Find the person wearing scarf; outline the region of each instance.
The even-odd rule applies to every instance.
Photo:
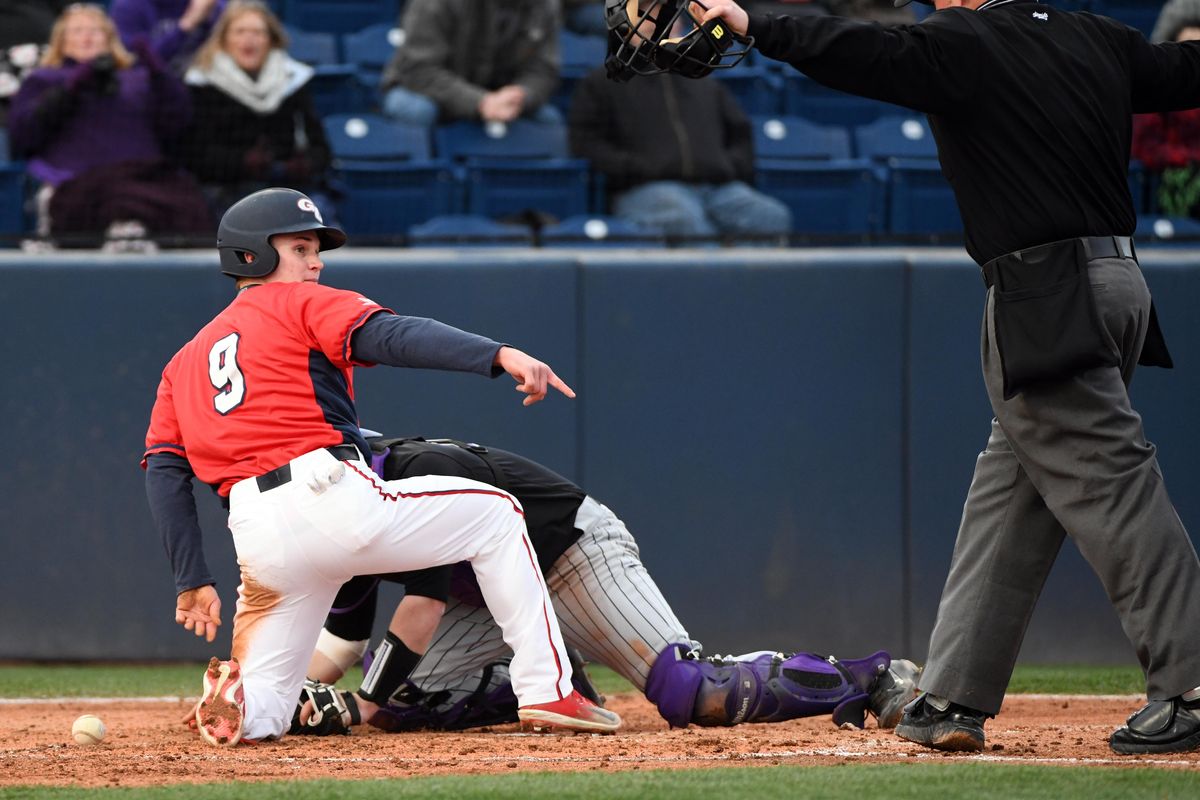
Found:
[[[229,3],[185,76],[194,107],[194,123],[182,141],[181,157],[203,184],[217,215],[245,194],[270,185],[287,185],[311,195],[321,195],[331,157],[324,131],[306,86],[314,70],[287,55],[287,36],[278,18],[264,3],[235,0]]]
[[[53,235],[60,243],[92,245],[95,235],[117,229],[138,231],[118,238],[143,238],[148,232],[168,238],[211,230],[212,221],[197,183],[170,159],[171,151],[191,113],[187,88],[144,46],[129,52],[120,43],[114,25],[102,7],[92,4],[72,4],[60,15],[51,32],[50,43],[39,67],[27,76],[14,99],[8,125],[13,156],[27,160],[27,173],[42,185],[38,195],[40,235]]]

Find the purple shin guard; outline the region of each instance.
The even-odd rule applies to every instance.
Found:
[[[672,727],[685,727],[690,723],[706,726],[727,726],[747,722],[772,722],[831,713],[835,724],[863,727],[867,710],[869,692],[876,679],[887,670],[891,658],[883,651],[863,659],[839,660],[808,653],[785,654],[763,651],[734,658],[718,657],[702,658],[678,643],[665,649],[652,666],[645,693]]]
[[[836,726],[849,725],[864,727],[870,689],[880,675],[885,673],[890,663],[890,656],[881,651],[862,659],[841,660],[809,653],[798,653],[788,656],[781,654],[752,654],[755,672],[763,679],[760,703],[748,721],[771,722],[830,713]]]

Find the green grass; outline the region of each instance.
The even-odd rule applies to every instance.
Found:
[[[119,664],[115,663],[16,663],[0,664],[0,697],[60,697],[198,696],[201,691],[201,679],[204,663]],[[589,666],[588,672],[600,692],[614,694],[632,690],[632,685],[605,667]],[[357,688],[362,674],[354,670],[338,684],[349,691]]]
[[[1142,671],[1137,667],[1067,665],[1059,666],[1029,665],[1017,667],[1009,688],[1009,693],[1097,694],[1134,694],[1145,693],[1145,683]]]
[[[19,663],[0,665],[0,697],[115,696],[199,696],[203,664],[79,664]],[[1052,666],[1018,666],[1010,687],[1011,693],[1120,694],[1137,694],[1145,689],[1140,669],[1134,667]],[[597,687],[603,694],[615,694],[632,690],[630,684],[607,668],[591,665],[588,671]],[[358,674],[353,672],[339,684],[347,689],[357,688]]]
[[[127,800],[232,800],[249,796],[259,800],[404,800],[408,798],[450,798],[454,800],[517,798],[524,800],[592,800],[596,798],[695,797],[754,798],[758,800],[791,800],[795,798],[918,800],[965,797],[975,800],[1064,800],[1075,797],[1090,800],[1127,800],[1131,798],[1195,798],[1200,791],[1200,775],[1171,770],[1006,766],[973,764],[853,765],[825,767],[767,767],[740,769],[566,773],[523,773],[495,776],[438,777],[362,782],[328,780],[263,784],[228,783],[143,789],[0,789],[0,798],[53,798],[100,797]]]

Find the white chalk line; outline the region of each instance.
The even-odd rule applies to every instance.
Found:
[[[424,756],[403,756],[305,757],[283,756],[268,759],[237,755],[230,751],[215,753],[172,754],[168,757],[134,753],[128,755],[130,761],[160,762],[164,761],[193,763],[208,762],[259,764],[274,762],[280,764],[364,764],[429,766],[431,762],[452,761],[456,766],[507,763],[545,765],[569,764],[661,764],[743,762],[826,757],[869,760],[958,762],[965,761],[1004,764],[1023,764],[1069,766],[1147,766],[1200,768],[1200,761],[1171,758],[1046,757],[984,754],[948,756],[944,754],[853,750],[840,747],[706,755],[621,756],[533,756],[527,755],[471,756],[456,755],[452,758],[441,759]],[[91,754],[82,749],[57,746],[55,753],[36,750],[0,752],[9,762],[24,759],[44,761],[87,760]]]
[[[198,696],[188,698],[176,696],[134,697],[71,697],[36,698],[0,698],[0,705],[42,705],[65,704],[104,704],[137,703],[141,704],[195,702],[199,699]]]
[[[62,696],[46,698],[0,698],[0,705],[45,705],[78,703],[87,704],[143,703],[145,704],[164,703],[196,702],[199,697],[161,696],[133,697],[81,697]],[[1095,700],[1100,701],[1127,702],[1145,702],[1145,695],[1131,694],[1011,694],[1010,698],[1016,700],[1050,701],[1063,702]]]

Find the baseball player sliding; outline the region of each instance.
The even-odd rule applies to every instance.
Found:
[[[621,720],[573,691],[568,657],[544,582],[528,540],[521,507],[507,491],[459,477],[429,476],[399,481],[384,481],[370,469],[370,450],[358,428],[353,389],[353,367],[379,364],[513,375],[528,405],[542,400],[551,387],[570,397],[575,393],[547,365],[514,348],[426,319],[400,316],[357,293],[320,286],[322,252],[345,244],[345,233],[325,225],[313,201],[297,191],[275,188],[257,192],[232,205],[219,223],[220,270],[236,280],[236,298],[173,357],[163,371],[148,430],[143,461],[149,504],[172,564],[178,595],[175,620],[211,642],[220,623],[221,604],[205,562],[191,487],[193,476],[210,485],[226,500],[241,574],[230,661],[210,660],[194,719],[204,740],[219,745],[279,737],[287,730],[321,626],[340,586],[356,574],[416,569],[468,560],[506,642],[515,651],[510,670],[521,719],[543,726],[596,731],[615,731]]]
[[[420,475],[452,475],[507,489],[521,502],[566,643],[589,660],[610,667],[645,693],[672,727],[769,722],[830,713],[835,723],[862,726],[869,710],[882,728],[895,726],[904,705],[915,696],[916,665],[879,652],[862,659],[843,660],[806,653],[758,652],[736,657],[701,657],[701,645],[689,636],[641,562],[637,544],[620,518],[577,486],[538,463],[504,450],[448,440],[370,438],[373,468],[388,481]],[[509,679],[509,653],[495,619],[462,567],[356,578],[341,588],[318,641],[302,700],[309,706],[295,715],[292,732],[324,734],[343,732],[363,720],[388,730],[458,729],[518,720],[519,710]],[[406,593],[357,693],[341,692],[329,686],[365,655],[372,628],[379,580],[404,582]],[[576,688],[591,689],[579,669]]]

